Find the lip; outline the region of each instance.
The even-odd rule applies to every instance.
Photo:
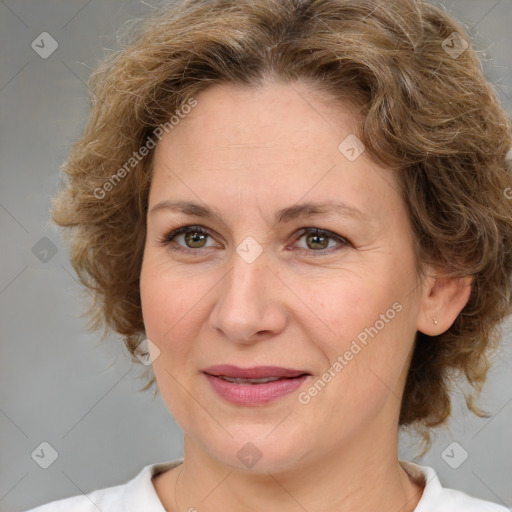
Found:
[[[233,404],[243,406],[261,406],[277,400],[291,393],[299,388],[310,375],[307,371],[271,366],[266,366],[243,368],[231,365],[216,365],[202,371],[216,394],[225,400]],[[228,382],[220,377],[255,379],[268,378],[272,377],[280,379],[270,382],[253,384]]]
[[[243,378],[254,379],[275,377],[286,378],[294,378],[309,372],[302,370],[291,369],[275,366],[262,366],[246,368],[242,368],[232,365],[216,365],[204,369],[203,372],[214,376],[223,376],[233,378]]]

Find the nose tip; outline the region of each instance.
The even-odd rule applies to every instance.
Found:
[[[241,256],[237,256],[231,270],[225,277],[219,287],[218,296],[210,317],[210,326],[213,330],[227,338],[240,343],[249,344],[275,334],[284,328],[286,320],[278,295],[280,289],[275,282],[276,278],[262,258],[258,256],[250,264]],[[257,252],[248,240],[248,253],[253,256]]]

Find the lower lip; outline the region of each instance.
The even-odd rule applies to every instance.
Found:
[[[242,384],[229,382],[221,378],[205,374],[213,389],[219,396],[231,403],[244,406],[257,406],[267,404],[293,392],[299,388],[307,378],[308,374],[295,378],[285,378],[275,381],[257,384]]]

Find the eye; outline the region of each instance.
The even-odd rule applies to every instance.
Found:
[[[162,237],[158,242],[159,245],[164,246],[169,245],[171,249],[181,252],[192,252],[196,249],[209,248],[205,245],[206,239],[210,236],[207,230],[200,226],[183,226],[170,232]],[[175,239],[180,237],[184,238],[185,246],[181,244],[176,244]]]
[[[198,252],[199,249],[215,247],[216,246],[206,246],[207,238],[211,236],[207,230],[200,226],[184,226],[171,231],[158,240],[158,245],[163,246],[168,246],[174,251],[189,253]],[[310,254],[315,256],[329,254],[333,251],[325,249],[333,249],[332,246],[329,248],[329,240],[338,242],[338,247],[334,247],[334,251],[344,247],[354,247],[348,240],[330,231],[312,227],[308,228],[303,228],[295,235],[295,242],[305,237],[307,247],[299,250],[318,254]],[[183,237],[184,245],[175,241],[181,237]]]
[[[305,237],[306,249],[299,248],[302,250],[309,251],[313,256],[329,254],[333,251],[324,250],[329,247],[329,240],[338,242],[338,247],[334,246],[335,251],[345,247],[353,247],[351,243],[346,239],[330,231],[318,228],[308,227],[309,228],[304,228],[300,231],[298,240]],[[333,245],[329,248],[332,249]]]

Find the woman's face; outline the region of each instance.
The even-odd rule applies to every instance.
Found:
[[[282,470],[340,455],[357,446],[365,446],[369,456],[377,450],[389,450],[388,441],[396,437],[400,401],[421,309],[421,290],[415,270],[412,237],[404,204],[392,172],[375,165],[353,140],[359,124],[349,105],[324,99],[309,85],[298,83],[268,85],[262,90],[243,90],[227,85],[216,85],[196,96],[197,106],[160,141],[155,151],[147,221],[147,236],[140,282],[143,314],[156,377],[164,401],[192,444],[204,455],[229,466],[263,472]],[[197,207],[172,208],[174,202],[194,203]],[[170,232],[184,226],[193,226],[171,238]],[[266,383],[234,379],[270,378]]]

